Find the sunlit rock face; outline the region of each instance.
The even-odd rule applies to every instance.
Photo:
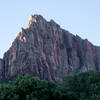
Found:
[[[93,46],[87,39],[84,40],[82,39],[78,36],[77,35],[75,36],[67,31],[63,29],[57,24],[52,20],[46,21],[41,15],[37,15],[37,13],[35,16],[31,15],[29,18],[29,23],[26,29],[21,28],[21,30],[16,38],[12,44],[12,45],[8,51],[4,54],[4,56],[3,60],[0,60],[0,78],[3,77],[3,79],[8,80],[13,78],[20,74],[24,75],[25,74],[30,74],[34,76],[41,78],[39,79],[52,80],[56,82],[61,82],[62,77],[69,74],[74,74],[74,73],[86,71],[91,70],[100,70],[100,47]]]

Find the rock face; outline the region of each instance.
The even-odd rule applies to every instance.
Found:
[[[0,84],[3,80],[4,82],[5,77],[4,79],[4,63],[2,59],[0,59]]]
[[[0,60],[0,80],[8,80],[12,78],[17,76],[19,74],[31,74],[31,75],[39,77],[41,79],[49,80],[53,80],[56,82],[61,82],[61,78],[66,75],[68,74],[72,74],[89,70],[100,70],[100,47],[94,46],[86,39],[84,40],[80,38],[80,37],[76,35],[76,36],[73,35],[67,31],[61,28],[59,28],[61,27],[52,20],[48,21],[47,21],[40,15],[36,15],[32,16],[32,14],[29,19],[29,23],[27,28],[25,29],[22,28],[18,35],[12,44],[12,45],[8,51],[4,54],[4,56],[3,60]]]

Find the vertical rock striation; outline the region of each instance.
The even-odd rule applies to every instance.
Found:
[[[40,79],[51,80],[55,81],[56,82],[61,82],[61,78],[66,75],[69,74],[74,74],[74,73],[86,71],[91,70],[100,70],[100,47],[95,46],[90,43],[87,39],[84,40],[82,39],[78,36],[77,35],[75,36],[67,31],[61,28],[59,28],[61,27],[52,20],[48,21],[47,21],[40,15],[36,15],[32,16],[32,14],[29,19],[29,23],[27,28],[25,29],[21,28],[21,30],[16,38],[12,44],[12,45],[8,51],[4,54],[4,56],[3,60],[0,60],[0,80],[3,76],[3,79],[8,80],[12,78],[17,76],[19,74],[31,74],[31,75],[39,77]]]

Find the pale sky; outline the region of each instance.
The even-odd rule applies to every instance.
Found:
[[[39,14],[41,15],[48,20],[48,19],[52,19],[56,21],[57,23],[61,25],[61,27],[65,29],[70,31],[71,33],[76,34],[82,37],[83,39],[86,38],[94,44],[100,46],[100,0],[0,0],[0,58],[2,58],[5,51],[6,52],[8,50],[12,43],[15,38],[20,30],[21,27],[26,27],[28,23],[28,19],[31,14]]]

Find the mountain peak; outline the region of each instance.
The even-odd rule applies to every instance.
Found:
[[[36,14],[32,15],[30,15],[29,18],[29,22],[33,23],[31,22],[38,22],[46,20],[40,15]]]
[[[24,29],[22,28],[10,49],[4,54],[4,58],[1,60],[0,61],[0,81],[5,79],[6,80],[12,79],[13,78],[20,74],[24,75],[25,74],[31,74],[31,75],[39,77],[40,79],[51,80],[55,81],[56,82],[61,82],[62,77],[68,74],[73,74],[77,72],[92,70],[100,70],[100,47],[93,46],[88,40],[84,40],[82,39],[78,36],[77,35],[75,36],[71,34],[67,31],[61,28],[60,27],[57,23],[52,20],[48,21],[45,20],[41,15],[35,14],[36,15],[31,15],[29,18],[29,24],[28,28]]]

